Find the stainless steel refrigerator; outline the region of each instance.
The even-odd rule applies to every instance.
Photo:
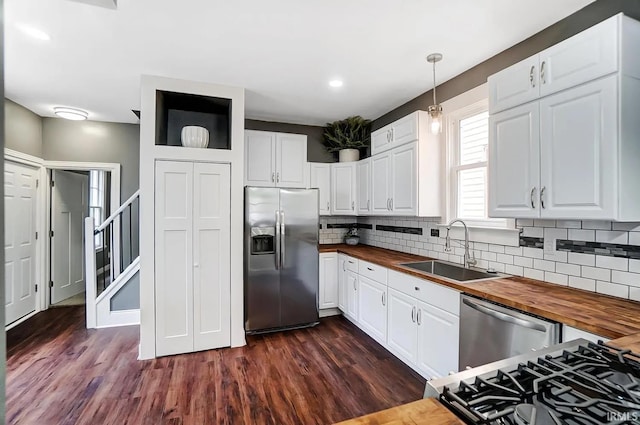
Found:
[[[294,189],[245,187],[245,194],[245,331],[251,333],[318,324],[318,223],[318,189]]]

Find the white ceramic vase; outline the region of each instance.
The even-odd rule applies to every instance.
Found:
[[[359,160],[360,156],[359,150],[357,149],[343,149],[339,151],[339,162],[354,162]]]
[[[198,126],[186,126],[182,128],[181,135],[181,141],[183,146],[193,148],[207,148],[209,141],[209,132],[206,128]]]

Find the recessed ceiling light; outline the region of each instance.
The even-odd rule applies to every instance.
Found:
[[[330,86],[336,88],[344,86],[343,85],[343,81],[341,80],[337,80],[331,80],[329,83]]]
[[[48,34],[41,30],[37,28],[28,25],[22,24],[16,24],[17,28],[25,34],[33,38],[43,41],[48,41],[52,38]]]
[[[54,111],[55,115],[61,118],[78,121],[82,120],[86,120],[88,117],[88,113],[85,111],[73,108],[63,107],[54,107]]]

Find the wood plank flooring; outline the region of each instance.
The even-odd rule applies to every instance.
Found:
[[[406,403],[421,398],[425,381],[354,326],[341,317],[326,318],[315,328],[248,337],[247,346],[233,349],[222,349],[145,361],[137,361],[139,333],[137,326],[87,331],[84,327],[84,307],[66,307],[47,310],[7,333],[7,424],[49,425],[72,424],[191,425],[224,424],[328,424]]]

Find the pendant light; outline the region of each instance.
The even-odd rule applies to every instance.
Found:
[[[427,56],[427,61],[433,64],[433,105],[428,106],[428,112],[431,119],[431,124],[430,126],[432,134],[439,134],[442,129],[442,115],[443,109],[441,105],[437,104],[436,97],[436,77],[435,64],[443,59],[443,55],[439,53],[434,53]]]

